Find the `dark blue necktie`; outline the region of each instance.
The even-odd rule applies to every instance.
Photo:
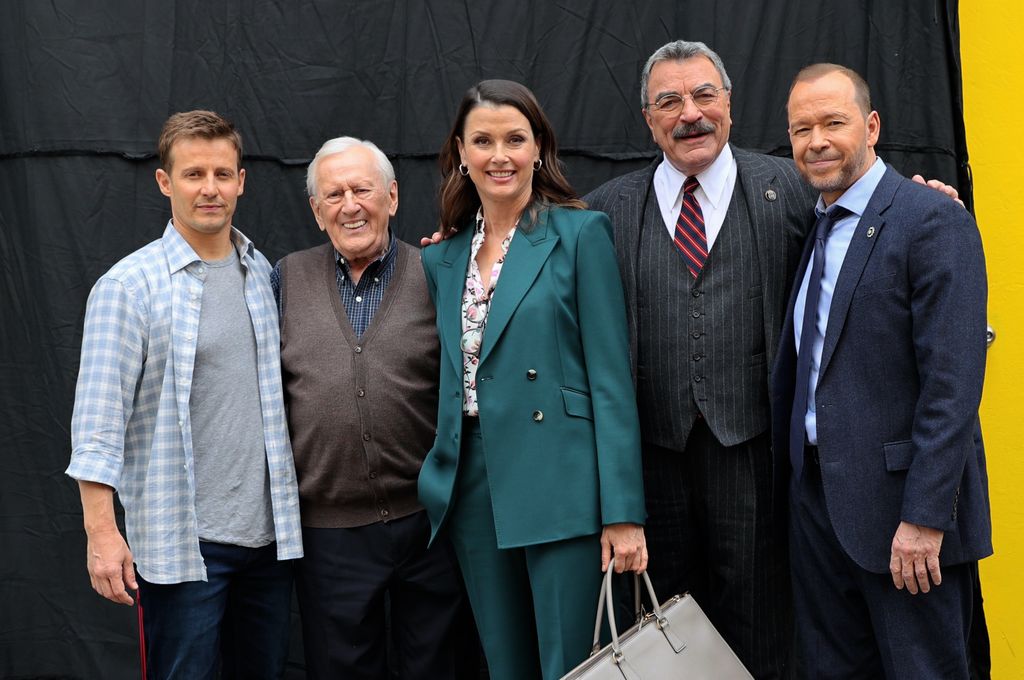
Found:
[[[790,427],[790,459],[795,478],[800,479],[803,466],[805,442],[805,417],[807,409],[808,387],[811,369],[816,317],[825,257],[825,245],[828,234],[834,223],[851,213],[840,206],[834,206],[830,211],[820,214],[815,225],[814,238],[813,261],[804,305],[800,343],[798,350],[794,396]]]

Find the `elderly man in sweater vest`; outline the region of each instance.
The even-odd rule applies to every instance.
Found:
[[[306,559],[299,564],[297,584],[309,678],[383,679],[388,677],[384,595],[390,594],[391,628],[398,657],[390,662],[402,678],[439,680],[455,677],[456,658],[453,631],[462,602],[462,589],[451,548],[441,541],[428,548],[429,523],[417,499],[416,482],[421,463],[434,438],[438,393],[439,349],[434,315],[417,249],[396,239],[388,225],[398,206],[398,189],[392,164],[374,144],[349,137],[327,140],[308,167],[307,187],[316,224],[330,237],[328,243],[284,257],[271,276],[280,309],[282,369],[298,479]]]

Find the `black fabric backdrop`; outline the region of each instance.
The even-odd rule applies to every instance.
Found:
[[[784,107],[789,78],[806,63],[825,60],[843,63],[866,75],[883,122],[879,153],[898,168],[955,183],[969,200],[970,190],[962,113],[956,0],[884,2],[694,0],[515,2],[359,0],[226,0],[222,2],[151,0],[6,0],[0,11],[0,677],[137,678],[135,611],[106,602],[91,591],[84,565],[84,538],[76,484],[62,474],[69,457],[69,430],[85,300],[95,279],[123,255],[159,236],[169,216],[167,202],[154,185],[156,135],[170,112],[207,107],[233,118],[244,136],[247,185],[235,221],[271,259],[321,242],[303,194],[305,165],[324,139],[345,134],[372,139],[394,160],[400,185],[400,208],[393,227],[409,241],[434,230],[437,153],[463,91],[480,78],[501,77],[522,81],[534,90],[555,125],[570,179],[581,193],[648,162],[655,150],[640,113],[638,73],[648,55],[667,40],[704,40],[721,54],[734,82],[732,140],[745,148],[787,154]],[[303,678],[297,634],[291,675]]]

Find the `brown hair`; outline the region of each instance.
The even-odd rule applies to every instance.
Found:
[[[869,115],[871,111],[870,89],[867,83],[858,73],[847,67],[831,63],[817,63],[805,67],[796,74],[789,90],[790,95],[797,83],[814,80],[834,72],[842,73],[851,81],[854,87],[854,99],[865,116]]]
[[[158,150],[161,166],[166,172],[170,171],[172,162],[171,149],[174,143],[181,139],[200,138],[207,140],[226,139],[231,142],[238,152],[238,165],[241,166],[242,154],[242,139],[232,123],[214,112],[205,110],[195,110],[173,114],[165,123],[158,140]]]
[[[440,232],[447,236],[472,219],[480,204],[480,199],[474,184],[459,172],[460,158],[457,144],[463,135],[466,118],[471,111],[480,105],[511,106],[519,111],[529,122],[534,136],[540,148],[542,167],[533,173],[531,213],[535,214],[542,205],[555,205],[572,208],[586,208],[585,204],[581,201],[563,174],[557,155],[557,144],[553,128],[532,92],[520,83],[504,80],[483,80],[467,90],[458,108],[453,126],[439,154],[439,162],[442,179],[439,195],[440,207]]]

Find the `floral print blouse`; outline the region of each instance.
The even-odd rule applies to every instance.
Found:
[[[478,416],[479,412],[476,385],[476,376],[479,363],[479,356],[484,330],[486,326],[490,304],[508,248],[516,230],[515,225],[501,243],[501,255],[491,269],[489,285],[485,290],[476,257],[485,240],[484,222],[481,210],[477,212],[476,225],[472,241],[466,282],[462,304],[462,332],[460,347],[463,353],[464,377],[464,393],[463,412],[469,416]]]

